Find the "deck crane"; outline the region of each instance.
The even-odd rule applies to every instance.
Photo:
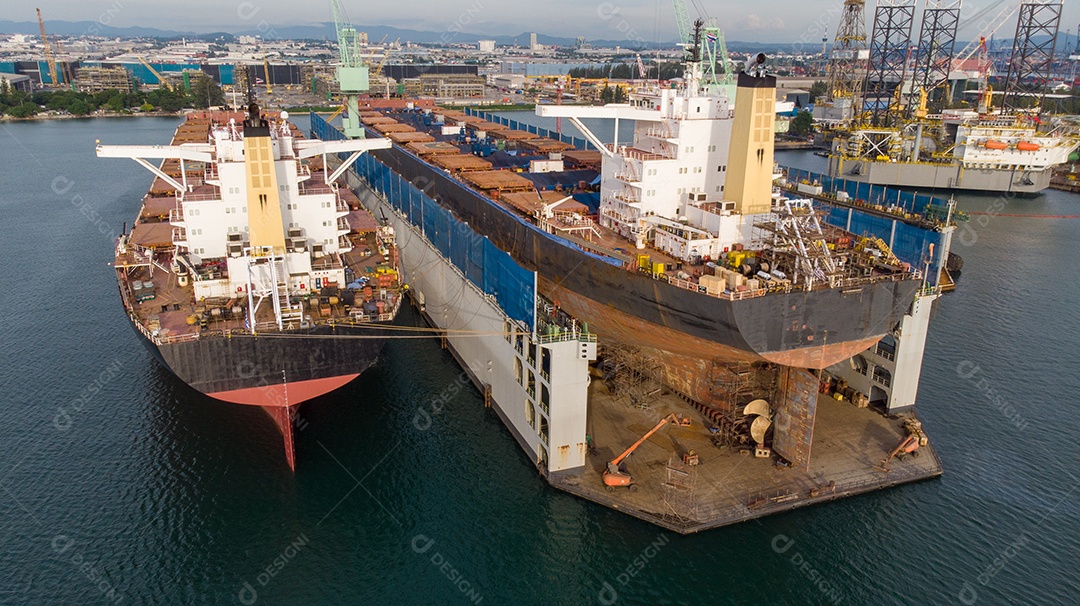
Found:
[[[654,434],[668,424],[681,425],[678,417],[674,414],[669,414],[620,455],[608,462],[603,473],[603,480],[607,490],[611,491],[618,487],[624,486],[633,491],[637,489],[630,474],[620,469],[620,464]]]
[[[57,66],[56,61],[49,43],[42,15],[39,7],[36,11],[39,24],[41,41],[43,45],[51,82],[54,86],[58,84]]]
[[[706,20],[705,26],[702,30],[702,59],[704,70],[702,85],[712,90],[721,85],[733,85],[735,81],[735,76],[731,68],[728,54],[722,30],[718,27],[715,19],[708,17],[704,8],[698,1],[694,0],[696,7],[702,18]],[[685,0],[673,0],[676,17],[681,43],[688,48],[693,44],[693,27]]]
[[[348,138],[362,138],[364,133],[359,116],[358,96],[368,90],[368,69],[362,62],[360,53],[358,32],[350,23],[339,0],[330,0],[338,41],[340,62],[336,69],[336,75],[341,93],[344,97],[347,114],[342,117],[342,130]]]

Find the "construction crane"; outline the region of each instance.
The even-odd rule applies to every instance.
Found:
[[[331,0],[331,7],[338,40],[340,63],[335,71],[341,93],[344,97],[347,114],[342,117],[342,130],[348,138],[361,138],[365,135],[360,122],[358,100],[359,94],[366,92],[369,88],[368,69],[361,61],[359,42],[359,34],[349,21],[339,0]]]
[[[264,71],[264,77],[267,95],[270,95],[272,92],[271,80],[270,75],[270,70],[267,56],[264,55],[263,61]]]
[[[167,90],[172,91],[173,89],[166,79],[156,70],[142,57],[138,55],[135,55],[136,59],[145,67],[157,78],[159,85]]]
[[[985,45],[985,40],[991,38],[996,31],[1019,10],[1021,4],[1021,0],[1014,0],[1006,5],[967,45],[956,54],[954,62],[958,63],[962,63],[980,51]],[[979,14],[977,14],[970,19],[978,18]]]
[[[62,64],[62,72],[64,80],[74,91],[75,85],[73,73],[71,69],[70,61],[64,60]],[[58,38],[54,38],[53,42],[57,48],[57,57],[59,57],[67,54],[67,52]]]
[[[58,84],[57,67],[56,62],[49,43],[42,15],[39,7],[36,11],[39,24],[41,41],[43,45],[51,82],[54,86]]]
[[[636,486],[633,482],[631,475],[619,468],[620,464],[655,433],[669,423],[680,426],[679,418],[674,414],[670,414],[659,422],[643,436],[621,454],[607,463],[606,468],[603,473],[603,480],[607,490],[611,491],[618,487],[626,487],[632,491],[636,491]]]
[[[648,74],[647,70],[639,53],[636,56],[636,63],[639,71],[639,75],[641,79],[646,79]]]

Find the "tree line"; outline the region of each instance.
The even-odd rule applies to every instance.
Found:
[[[115,112],[139,110],[145,112],[157,110],[173,112],[186,108],[204,108],[225,104],[225,97],[219,85],[211,78],[203,77],[193,80],[189,91],[160,89],[149,91],[139,91],[131,93],[112,89],[93,93],[70,90],[38,91],[31,93],[15,89],[5,80],[0,80],[0,115],[5,114],[17,118],[29,117],[44,111],[64,111],[77,116],[84,116],[100,109]]]

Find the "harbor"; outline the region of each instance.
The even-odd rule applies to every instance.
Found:
[[[1066,443],[1080,430],[1066,406],[1030,395],[1076,392],[1080,376],[1055,370],[1073,346],[1071,328],[1080,322],[1070,298],[1077,268],[1065,265],[1060,280],[1046,280],[1036,273],[1005,274],[1000,268],[1023,259],[1061,258],[1080,245],[1080,221],[1057,221],[1053,238],[1029,238],[1047,228],[1050,218],[996,217],[965,238],[963,287],[948,295],[933,320],[920,387],[920,417],[947,472],[938,480],[914,483],[683,537],[551,487],[438,339],[391,340],[375,366],[342,391],[306,404],[298,443],[300,470],[294,476],[280,460],[280,440],[257,408],[216,406],[165,371],[139,346],[126,318],[116,311],[111,242],[69,200],[84,189],[110,194],[87,202],[117,232],[135,210],[121,198],[142,196],[149,180],[135,163],[97,161],[89,150],[107,128],[117,140],[165,145],[176,128],[175,119],[141,118],[9,125],[3,136],[37,144],[34,154],[64,162],[67,178],[80,185],[61,196],[35,176],[36,163],[15,145],[0,146],[14,178],[0,182],[3,198],[12,201],[4,228],[12,247],[27,246],[58,231],[80,236],[41,251],[41,262],[88,276],[84,316],[92,328],[81,334],[18,314],[1,330],[14,344],[32,332],[34,347],[7,348],[1,355],[11,402],[39,402],[5,428],[4,485],[45,526],[41,527],[8,496],[2,502],[11,550],[27,561],[0,565],[27,601],[93,602],[100,595],[66,556],[82,549],[128,603],[185,597],[173,579],[200,570],[190,590],[219,602],[235,601],[246,580],[259,590],[260,602],[334,602],[343,596],[404,602],[460,600],[461,594],[429,560],[438,551],[491,603],[593,602],[606,581],[626,600],[704,602],[721,590],[736,600],[762,599],[760,584],[746,580],[772,574],[793,584],[791,599],[813,601],[821,595],[789,560],[797,552],[835,586],[845,603],[866,603],[889,591],[926,603],[955,601],[967,581],[983,600],[1023,602],[1033,596],[1067,602],[1072,591],[1068,561],[1053,555],[1071,540],[1073,510],[1060,477],[1077,472],[1075,458],[1055,456],[1034,437],[1030,423],[1041,418],[1050,443]],[[1035,215],[1075,214],[1076,196],[1052,190],[1034,198],[1014,198],[1007,211]],[[311,540],[265,587],[256,575],[303,533]],[[976,579],[1020,535],[1028,546],[985,586]],[[617,581],[635,556],[663,537],[668,543],[627,585]],[[923,545],[928,558],[948,558],[952,567],[925,570],[920,559],[884,557],[914,545]],[[707,584],[670,583],[695,565],[716,568]],[[819,171],[821,159],[802,151],[777,158],[783,164]],[[958,194],[958,208],[984,212],[997,198]],[[0,272],[5,282],[44,266],[3,263]],[[437,541],[428,554],[415,554],[409,544],[418,533]],[[61,533],[77,541],[62,557],[48,543]],[[23,294],[46,298],[52,287],[45,281],[29,284]],[[634,409],[643,432],[661,418]],[[53,425],[61,405],[71,417],[65,432]],[[779,534],[795,542],[783,555],[771,545]],[[609,445],[620,452],[643,435],[636,433]],[[402,320],[424,327],[423,319],[406,305]],[[17,292],[4,291],[4,308],[18,309]],[[925,456],[894,465],[894,473],[929,460]],[[728,554],[744,562],[736,571],[720,564]],[[706,469],[722,455],[700,451]],[[236,440],[237,427],[265,428]],[[683,439],[674,426],[655,438]],[[188,538],[182,547],[172,534],[182,527]],[[838,411],[867,412],[836,401]]]
[[[531,26],[621,31],[616,41],[504,32],[478,4],[445,29],[440,7],[418,12],[415,23],[438,23],[434,32],[374,26],[382,9],[330,0],[330,23],[295,19],[311,7],[240,7],[243,34],[112,36],[138,13],[112,6],[80,36],[37,11],[36,36],[0,34],[0,156],[5,324],[0,369],[14,414],[0,433],[0,512],[10,557],[0,561],[2,603],[480,604],[827,603],[1069,603],[1080,590],[1068,553],[1075,540],[1077,458],[1061,447],[1080,435],[1067,395],[1080,389],[1080,375],[1068,369],[1080,316],[1075,300],[1080,225],[1072,186],[1080,129],[1051,109],[1075,108],[1079,55],[1054,60],[1060,25],[1077,16],[1057,0],[1026,0],[985,8],[961,22],[959,3],[881,2],[871,15],[863,0],[848,0],[782,52],[727,38],[725,29],[760,39],[759,26],[674,0],[674,44],[664,43],[658,7],[655,50],[630,29],[633,7],[504,8]],[[769,37],[792,31],[761,6]],[[802,28],[807,7],[788,7],[783,20]],[[204,29],[221,16],[192,15],[187,21]],[[292,14],[296,28],[260,21]]]

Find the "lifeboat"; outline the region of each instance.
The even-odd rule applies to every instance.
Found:
[[[991,140],[993,139],[985,141],[985,148],[990,149],[999,150],[1003,150],[1007,148],[1007,143],[997,140]]]
[[[1016,149],[1020,151],[1037,151],[1041,148],[1039,144],[1030,142],[1023,141],[1016,144]]]

